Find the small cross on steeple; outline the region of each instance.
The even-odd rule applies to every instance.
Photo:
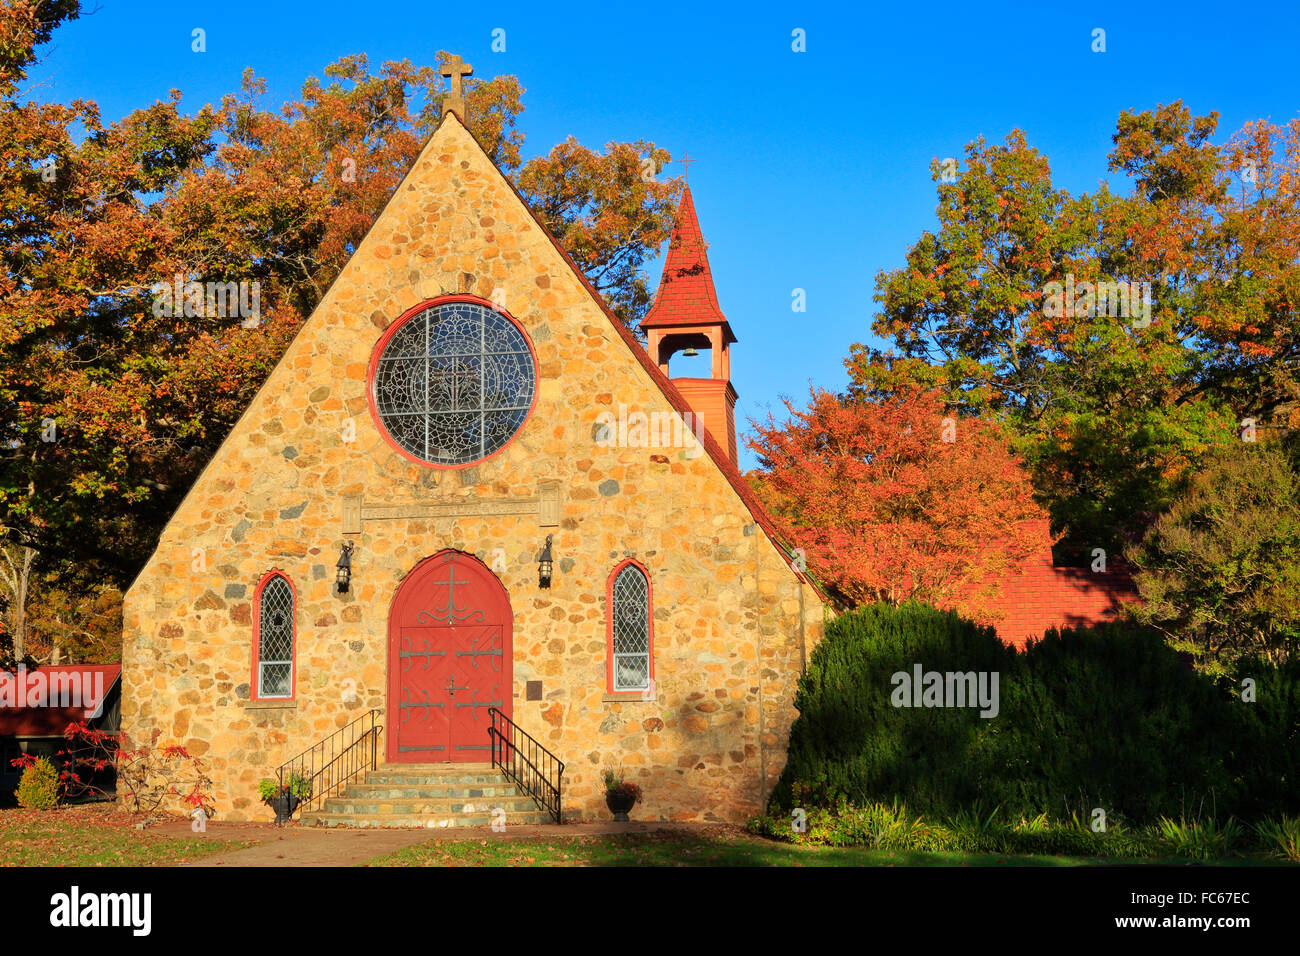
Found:
[[[684,176],[688,181],[689,171],[689,164],[699,161],[690,158],[688,152],[682,154],[682,157],[680,161],[684,169]]]
[[[472,66],[465,64],[459,55],[452,55],[440,70],[442,76],[449,78],[450,88],[443,101],[442,114],[444,118],[449,111],[454,111],[463,122],[467,121],[463,91],[463,78],[472,75],[473,71]]]

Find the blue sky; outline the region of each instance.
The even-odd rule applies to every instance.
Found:
[[[956,155],[977,135],[996,142],[1017,127],[1050,159],[1056,183],[1078,193],[1107,178],[1106,158],[1118,113],[1182,99],[1194,113],[1220,112],[1220,139],[1258,117],[1287,123],[1300,109],[1300,4],[1145,3],[897,4],[884,8],[793,3],[701,4],[354,2],[279,0],[184,3],[98,1],[98,11],[60,29],[32,77],[41,99],[95,99],[108,120],[182,90],[189,111],[236,89],[246,66],[267,79],[272,103],[295,96],[305,78],[341,56],[364,51],[374,65],[391,58],[431,64],[438,48],[459,52],[483,78],[513,72],[523,83],[525,157],[543,153],[570,134],[593,148],[615,140],[646,139],[693,158],[690,179],[723,310],[740,340],[733,348],[733,380],[740,394],[736,425],[780,408],[780,397],[806,398],[809,381],[833,389],[846,383],[843,361],[851,343],[870,340],[875,275],[901,264],[907,249],[935,220],[930,160]],[[207,53],[191,53],[191,30],[206,30]],[[806,289],[807,313],[790,310],[794,288]],[[1093,29],[1106,30],[1106,53],[1091,52]],[[506,52],[491,52],[493,29],[505,29]],[[806,53],[791,51],[794,29],[806,31]]]

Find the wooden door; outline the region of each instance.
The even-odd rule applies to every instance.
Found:
[[[392,604],[389,621],[389,671],[387,759],[393,762],[483,762],[490,761],[489,707],[495,706],[507,716],[512,714],[512,615],[506,591],[494,574],[474,556],[459,551],[445,551],[420,563],[402,582]]]

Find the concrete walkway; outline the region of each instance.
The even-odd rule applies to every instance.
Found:
[[[182,865],[200,867],[259,867],[352,866],[411,846],[433,841],[547,839],[620,835],[670,830],[685,833],[736,834],[736,828],[715,824],[634,821],[629,823],[593,823],[517,825],[496,833],[489,827],[469,827],[438,829],[352,829],[291,826],[278,828],[271,824],[209,822],[205,837],[219,840],[256,841],[255,845],[227,853],[211,855]],[[178,837],[203,837],[192,832],[187,822],[165,823],[153,828],[155,832]]]

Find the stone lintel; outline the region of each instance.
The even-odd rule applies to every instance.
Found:
[[[540,527],[554,527],[560,524],[560,487],[558,481],[540,483],[538,495],[532,496],[488,498],[468,498],[456,500],[432,502],[427,501],[388,503],[366,502],[362,496],[345,496],[342,500],[342,533],[347,534],[361,534],[366,521],[470,517],[508,515],[537,515]]]

